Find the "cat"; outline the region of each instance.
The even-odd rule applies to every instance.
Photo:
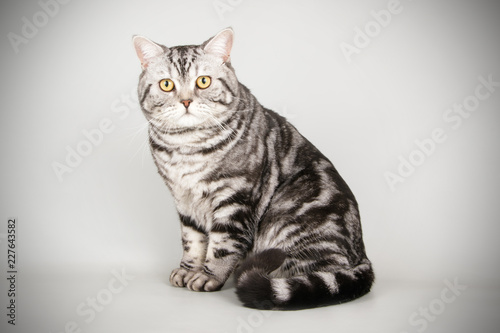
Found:
[[[237,293],[244,306],[262,309],[291,310],[337,304],[355,299],[369,293],[374,279],[372,265],[366,255],[356,199],[331,162],[293,126],[285,118],[263,107],[243,84],[238,82],[230,57],[234,36],[233,29],[227,28],[200,45],[166,47],[141,36],[133,36],[133,43],[142,67],[138,87],[138,94],[142,110],[149,124],[149,140],[151,152],[159,173],[172,193],[181,223],[183,254],[180,266],[171,272],[170,284],[196,291],[219,291],[233,272]]]

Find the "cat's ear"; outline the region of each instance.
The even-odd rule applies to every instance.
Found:
[[[222,59],[222,63],[230,63],[230,55],[232,47],[234,35],[232,28],[226,28],[218,33],[218,34],[203,44],[203,48],[206,53],[214,55]]]
[[[152,59],[162,55],[165,51],[161,46],[146,38],[141,36],[133,36],[133,43],[139,59],[140,59],[142,68],[144,69],[148,66]]]

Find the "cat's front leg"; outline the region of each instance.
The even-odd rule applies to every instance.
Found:
[[[241,259],[245,256],[251,242],[247,239],[243,230],[234,225],[242,225],[238,223],[223,224],[215,223],[209,234],[209,241],[205,259],[202,270],[194,274],[187,284],[187,288],[194,291],[213,291],[220,290]]]
[[[189,218],[181,215],[181,226],[183,250],[183,256],[180,265],[180,267],[173,270],[170,276],[170,283],[174,286],[181,287],[185,287],[195,274],[203,269],[204,261],[205,263],[208,242],[208,238],[206,233],[195,225],[193,221]]]

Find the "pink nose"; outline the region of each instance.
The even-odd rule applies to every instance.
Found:
[[[182,100],[181,103],[186,107],[184,108],[188,108],[190,104],[192,101],[193,100]]]

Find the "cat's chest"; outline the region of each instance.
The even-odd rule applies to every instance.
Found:
[[[170,189],[176,203],[177,209],[181,214],[188,216],[203,215],[197,216],[197,220],[204,223],[208,223],[206,214],[203,212],[210,212],[210,202],[206,197],[206,193],[210,191],[211,183],[206,181],[208,177],[216,168],[213,158],[207,158],[203,156],[183,156],[175,153],[168,156],[160,153],[153,154],[160,172],[165,179]]]

